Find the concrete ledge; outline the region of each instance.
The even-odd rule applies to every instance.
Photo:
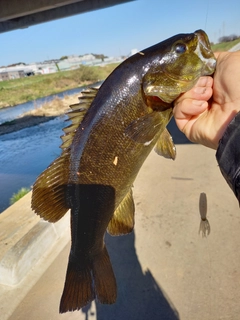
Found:
[[[68,215],[55,224],[44,221],[34,214],[30,207],[31,199],[31,192],[3,212],[0,216],[0,284],[4,285],[13,286],[22,281],[28,274],[33,267],[37,264],[39,260],[58,240],[67,228],[69,228],[69,219]]]
[[[26,276],[33,266],[37,263],[39,259],[42,255],[54,242],[57,238],[57,235],[53,231],[51,226],[47,223],[43,221],[39,221],[35,226],[30,229],[28,233],[23,236],[17,243],[8,250],[0,262],[0,283],[6,285],[13,285],[17,284]]]

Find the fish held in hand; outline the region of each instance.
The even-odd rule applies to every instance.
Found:
[[[132,193],[132,185],[143,163],[155,145],[157,153],[168,158],[175,159],[175,147],[166,126],[172,117],[173,102],[181,93],[191,89],[201,75],[211,75],[214,71],[216,62],[206,34],[199,30],[193,33],[177,35],[144,50],[128,58],[111,73],[99,89],[91,89],[83,93],[78,104],[71,106],[72,111],[68,114],[72,124],[64,129],[62,148],[62,153],[37,179],[33,187],[32,208],[40,217],[51,222],[58,221],[70,208],[71,212],[71,248],[65,283],[60,305],[60,313],[80,309],[95,298],[101,303],[110,304],[116,302],[117,290],[116,281],[104,240],[106,230],[112,235],[120,235],[130,233],[134,226],[134,203]]]

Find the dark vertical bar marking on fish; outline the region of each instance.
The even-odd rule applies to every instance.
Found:
[[[72,207],[71,212],[71,232],[72,240],[67,271],[65,284],[60,304],[60,313],[80,309],[95,298],[102,303],[112,304],[116,301],[117,291],[116,282],[107,250],[103,240],[105,231],[114,211],[115,199],[115,190],[111,186],[97,185],[67,185],[68,197]],[[103,216],[102,212],[106,213]]]

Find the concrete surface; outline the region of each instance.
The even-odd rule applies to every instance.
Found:
[[[48,267],[63,248],[69,240],[69,213],[59,222],[52,224],[42,220],[32,212],[31,207],[31,192],[3,212],[0,216],[0,320],[8,319],[8,317],[22,300],[26,294],[42,274],[44,270]]]
[[[62,319],[133,320],[179,320],[240,320],[240,255],[239,251],[240,235],[240,213],[237,201],[221,175],[215,159],[215,151],[197,145],[186,144],[177,146],[177,159],[173,161],[164,159],[152,152],[140,172],[133,189],[136,207],[136,221],[134,233],[120,237],[106,237],[106,242],[118,283],[118,298],[116,304],[110,306],[93,303],[80,311],[58,315],[59,302],[64,284],[69,248],[69,242],[66,246],[62,240],[49,251],[17,286],[0,286],[0,319],[17,320],[33,319],[38,320]],[[211,232],[207,239],[198,234],[200,221],[199,208],[199,197],[201,192],[206,192],[208,203],[208,217],[211,227]],[[25,209],[29,211],[29,202],[26,198]],[[15,302],[17,295],[22,292],[22,297]],[[64,239],[70,239],[67,231]]]

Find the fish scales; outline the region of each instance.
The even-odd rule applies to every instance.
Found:
[[[79,99],[79,104],[72,106],[72,112],[68,115],[73,124],[64,129],[62,153],[37,179],[33,187],[32,207],[35,212],[48,221],[54,222],[61,218],[67,210],[71,209],[71,235],[72,241],[64,288],[60,304],[60,313],[80,309],[95,298],[102,303],[115,303],[117,296],[117,288],[114,274],[104,241],[104,235],[106,230],[112,235],[126,234],[132,231],[134,224],[134,203],[132,193],[132,185],[143,163],[155,145],[157,153],[168,158],[175,159],[175,147],[166,126],[172,116],[173,101],[182,93],[190,89],[196,82],[200,76],[213,74],[216,62],[207,37],[201,29],[191,34],[179,34],[142,51],[127,59],[113,71],[98,90],[92,88]]]

